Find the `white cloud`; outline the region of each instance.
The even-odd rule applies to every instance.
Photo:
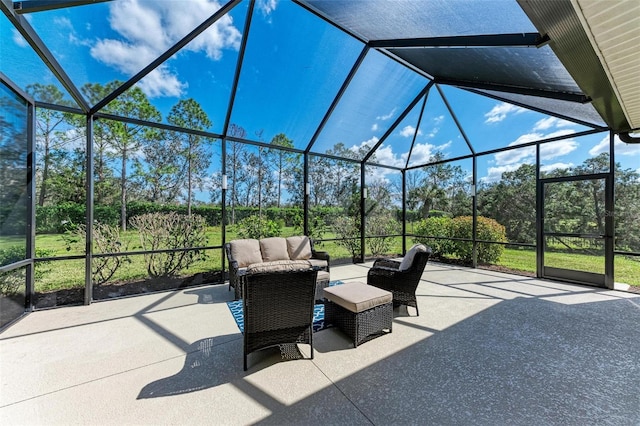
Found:
[[[384,121],[388,120],[394,116],[397,109],[398,108],[393,108],[391,112],[386,115],[378,116],[377,115],[376,120],[380,120]]]
[[[404,137],[414,137],[412,136],[416,133],[416,129],[414,126],[408,125],[407,125],[400,131],[400,135]],[[417,135],[422,135],[422,131],[418,130]]]
[[[202,17],[210,16],[219,10],[221,6],[216,0],[192,0],[187,7],[176,7],[175,2],[148,2],[142,3],[137,0],[124,0],[110,3],[110,12],[109,21],[112,29],[119,34],[120,39],[99,39],[89,52],[95,59],[129,76],[137,73],[202,22]],[[233,24],[232,17],[225,15],[185,47],[184,51],[203,52],[211,61],[221,59],[223,49],[239,49],[241,34]],[[179,96],[186,85],[179,81],[178,77],[165,63],[153,75],[149,75],[140,86],[150,96]]]
[[[271,13],[272,12],[276,9],[278,1],[276,0],[258,0],[256,4],[259,10],[266,16],[270,15]]]
[[[369,150],[379,141],[379,137],[374,136],[368,140],[362,142],[358,145],[354,145],[349,148],[353,152],[357,153],[363,148],[367,148],[365,149]]]
[[[484,183],[490,183],[500,181],[503,173],[517,170],[519,167],[528,162],[522,162],[518,163],[513,164],[489,168],[487,176],[480,178],[480,181]]]
[[[484,123],[494,123],[502,121],[510,114],[519,114],[528,110],[505,102],[502,103],[495,105],[492,110],[485,114],[486,119]]]
[[[561,119],[554,117],[548,117],[540,120],[536,122],[533,129],[534,131],[543,130],[547,130],[554,127],[557,128],[575,126],[576,124],[566,120]]]
[[[614,139],[614,143],[615,155],[630,156],[640,155],[640,145],[628,144],[621,141],[617,135],[615,135]],[[596,156],[601,153],[605,152],[609,152],[609,136],[606,134],[600,142],[589,150],[589,154],[592,156]]]
[[[563,170],[568,169],[574,167],[574,163],[566,163],[558,162],[556,163],[551,164],[547,165],[544,165],[540,167],[541,172],[545,172],[546,173],[551,172],[557,170]]]
[[[13,30],[12,28],[12,39],[15,44],[20,47],[24,48],[29,46],[27,42],[19,32],[14,28]]]
[[[402,156],[398,157],[393,151],[391,146],[388,146],[383,144],[376,150],[375,154],[376,158],[376,162],[380,164],[402,167],[404,166],[406,160],[403,161]]]
[[[373,131],[377,131],[379,127],[377,123],[374,123],[372,126],[371,130]]]
[[[576,150],[579,144],[574,139],[567,139],[561,141],[544,143],[540,145],[541,159],[550,159],[568,154]],[[524,148],[505,151],[498,153],[494,156],[497,165],[507,165],[523,161],[527,159],[535,158],[535,146],[530,146]],[[528,143],[534,141],[569,135],[575,132],[571,129],[562,129],[548,134],[536,133],[529,133],[522,135],[517,139],[509,144],[510,147]]]

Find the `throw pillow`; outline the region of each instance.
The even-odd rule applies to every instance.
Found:
[[[272,237],[268,238],[260,239],[260,248],[262,255],[262,260],[266,262],[282,260],[289,260],[290,258],[287,249],[287,244],[285,239],[280,237]]]
[[[230,241],[231,253],[232,258],[238,262],[238,267],[242,268],[252,264],[262,262],[262,258],[259,241],[255,239],[242,239],[238,240]]]
[[[408,270],[411,266],[417,252],[427,252],[426,246],[422,244],[415,244],[406,254],[403,259],[399,267],[399,270],[402,271]]]
[[[306,260],[312,258],[312,253],[310,241],[307,236],[294,236],[286,238],[288,252],[290,259],[295,260]]]

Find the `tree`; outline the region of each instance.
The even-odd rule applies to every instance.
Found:
[[[535,166],[530,164],[524,164],[515,170],[503,173],[500,181],[484,185],[478,189],[478,214],[495,220],[506,227],[506,235],[509,241],[527,243],[536,242],[536,189]]]
[[[204,174],[209,166],[211,161],[205,145],[210,139],[191,133],[173,133],[177,137],[181,144],[180,154],[183,158],[185,165],[187,184],[187,215],[191,216],[191,209],[193,198],[193,188],[198,184],[201,188],[204,178]],[[167,118],[168,122],[176,126],[197,130],[204,130],[210,127],[212,124],[207,115],[198,103],[191,98],[184,100],[180,100],[177,104],[173,106]]]
[[[181,150],[180,138],[174,136],[169,132],[163,132],[157,139],[157,143],[145,145],[142,149],[144,156],[144,161],[138,161],[134,162],[135,173],[140,189],[141,198],[154,203],[172,203],[178,199],[185,174],[185,164],[179,158]]]
[[[240,202],[240,183],[242,180],[243,171],[242,162],[246,152],[246,145],[233,141],[227,141],[226,165],[226,169],[229,176],[228,183],[229,200],[231,209],[231,218],[230,223],[235,225],[236,219],[236,207]],[[246,139],[246,130],[240,126],[235,124],[230,124],[228,131],[228,136],[242,139]]]
[[[278,208],[281,206],[282,190],[286,183],[291,181],[292,175],[292,169],[294,165],[294,154],[288,151],[281,149],[269,149],[269,155],[273,161],[274,166],[275,168],[277,184],[277,198],[276,205]],[[293,148],[293,141],[287,137],[284,133],[280,133],[273,138],[270,144],[279,147]]]
[[[53,152],[62,148],[65,142],[65,138],[60,138],[58,130],[66,120],[66,115],[62,112],[44,108],[37,108],[36,113],[36,150],[38,154],[37,158],[41,169],[39,192],[37,200],[37,206],[43,206],[49,195],[48,191],[50,176],[50,168],[52,161]],[[69,105],[72,103],[64,99],[64,95],[55,85],[44,85],[36,83],[27,86],[27,92],[40,101],[52,104],[63,105]]]
[[[105,154],[118,160],[120,176],[119,182],[121,214],[121,229],[126,232],[127,220],[127,203],[128,199],[127,192],[129,184],[127,172],[127,166],[141,148],[151,140],[158,133],[139,125],[121,121],[103,120],[98,120],[95,125],[96,130],[94,135],[108,144],[109,149]],[[106,106],[103,111],[124,117],[148,121],[160,121],[161,117],[160,113],[150,102],[142,90],[138,87],[132,87]],[[120,86],[122,82],[114,81],[104,86],[97,83],[93,84],[89,83],[82,87],[82,91],[92,102],[97,103]]]

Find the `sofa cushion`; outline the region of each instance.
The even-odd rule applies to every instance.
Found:
[[[402,271],[408,270],[411,266],[417,252],[426,252],[428,248],[422,244],[415,244],[406,254],[403,259],[398,269]]]
[[[293,236],[286,239],[287,248],[290,259],[295,260],[304,260],[312,258],[312,253],[310,241],[307,236]]]
[[[321,269],[326,270],[328,267],[328,263],[326,260],[316,259],[311,258],[306,260],[311,263],[311,265],[317,269]]]
[[[323,289],[325,298],[335,303],[352,312],[357,313],[370,309],[379,305],[392,302],[393,298],[392,293],[360,282],[352,282],[336,286],[327,287]]]
[[[290,258],[287,249],[287,244],[285,239],[280,237],[273,237],[269,238],[265,238],[260,240],[260,248],[262,255],[262,261],[267,262],[283,260],[289,260]]]
[[[238,239],[230,242],[231,252],[232,259],[238,262],[238,267],[242,268],[254,263],[262,262],[262,258],[259,241],[255,239]]]
[[[301,260],[294,261],[288,260],[280,260],[278,261],[264,262],[252,264],[247,267],[247,274],[278,272],[289,272],[294,271],[307,270],[311,268],[311,264],[307,261]]]

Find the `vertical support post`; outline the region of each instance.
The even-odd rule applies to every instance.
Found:
[[[34,104],[28,101],[27,106],[27,201],[27,236],[25,257],[31,260],[26,270],[25,307],[27,311],[32,311],[34,306],[35,298],[35,231],[36,227],[35,218],[36,207],[35,166],[35,136],[36,116]]]
[[[604,238],[605,248],[605,288],[614,289],[615,267],[615,183],[615,136],[611,129],[609,133],[610,139],[609,172],[608,176],[605,180],[605,234]]]
[[[307,151],[303,155],[303,216],[303,234],[309,236],[309,216],[310,194],[309,169],[309,155]]]
[[[222,162],[221,169],[221,179],[223,180],[221,184],[221,224],[220,224],[222,236],[221,241],[223,247],[226,245],[226,235],[227,213],[226,207],[227,187],[227,173],[226,160],[227,142],[226,137],[223,137],[221,144],[221,158]],[[225,270],[225,264],[226,256],[223,248],[221,257],[221,264],[222,282],[224,282]]]
[[[93,145],[94,119],[92,115],[87,114],[86,123],[86,193],[86,219],[85,224],[86,228],[85,239],[85,285],[84,304],[87,305],[91,304],[93,291],[92,268],[93,246],[94,199],[94,174]]]
[[[477,239],[477,158],[474,154],[472,161],[473,174],[472,203],[472,267],[477,268],[478,261],[477,256],[478,251],[477,244],[478,246]]]
[[[536,168],[535,172],[536,186],[536,263],[536,278],[542,278],[544,274],[544,246],[545,244],[543,231],[544,229],[544,185],[540,177],[540,145],[536,143]]]
[[[363,263],[365,259],[365,247],[366,243],[365,234],[365,223],[366,217],[365,213],[367,193],[365,177],[365,165],[363,161],[360,164],[361,177],[360,194],[360,251],[361,249],[360,258],[360,262]]]
[[[403,169],[401,173],[402,173],[402,255],[406,254],[406,241],[407,237],[406,226],[406,204],[407,200],[406,187],[406,169]]]

